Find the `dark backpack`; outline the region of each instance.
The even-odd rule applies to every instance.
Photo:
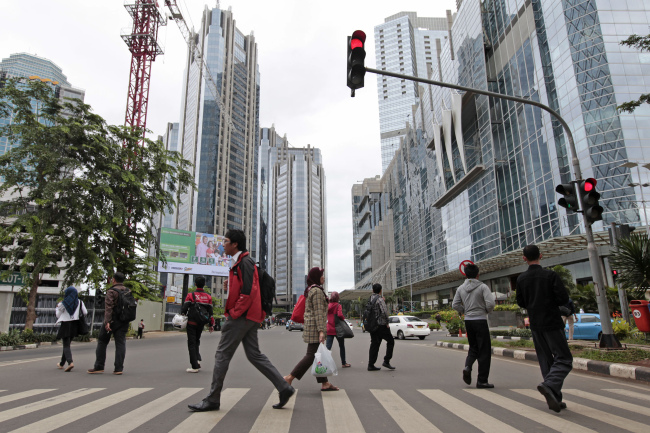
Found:
[[[207,306],[203,304],[196,302],[195,292],[192,292],[192,297],[193,301],[189,313],[189,320],[203,326],[210,322],[210,319],[212,315]]]
[[[362,318],[364,330],[371,333],[376,331],[379,326],[377,320],[377,315],[374,307],[379,297],[377,297],[373,302],[369,299],[364,310]]]
[[[262,268],[258,267],[258,277],[260,289],[260,295],[262,308],[266,315],[272,315],[272,310],[274,298],[277,305],[276,290],[276,284],[274,279]]]
[[[128,322],[135,320],[136,316],[137,302],[129,289],[119,290],[112,287],[109,289],[118,292],[118,297],[117,302],[113,309],[112,317],[113,321]]]

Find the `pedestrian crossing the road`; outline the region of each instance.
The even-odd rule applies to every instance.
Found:
[[[303,389],[281,410],[273,410],[272,406],[278,399],[277,392],[261,395],[259,390],[248,388],[226,388],[222,393],[220,410],[201,413],[190,412],[186,404],[198,402],[203,396],[205,388],[187,388],[174,389],[132,388],[112,391],[104,388],[10,390],[0,391],[0,432],[44,433],[62,429],[71,432],[109,432],[154,431],[158,432],[219,431],[225,423],[231,427],[241,421],[240,431],[263,433],[286,433],[298,431],[292,424],[314,426],[309,433],[359,433],[368,431],[441,432],[481,431],[487,433],[510,433],[524,431],[590,432],[618,430],[647,433],[650,422],[649,393],[620,388],[604,389],[592,392],[576,389],[563,389],[567,409],[558,414],[547,409],[544,397],[533,389],[497,389],[489,391],[465,388],[451,390],[419,389],[407,392],[388,389],[344,390],[320,393],[314,388]],[[314,400],[323,402],[319,408]]]

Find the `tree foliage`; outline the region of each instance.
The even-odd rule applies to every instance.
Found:
[[[127,284],[138,298],[154,298],[153,290],[158,286],[148,252],[152,245],[157,248],[151,220],[157,212],[171,211],[178,192],[183,192],[194,186],[189,164],[179,153],[165,150],[162,143],[147,140],[140,146],[138,133],[121,126],[110,126],[87,105],[78,100],[63,102],[55,94],[51,86],[35,80],[13,79],[0,84],[0,117],[9,117],[12,123],[0,129],[0,135],[7,138],[12,147],[0,158],[0,197],[0,243],[5,274],[19,269],[26,281],[24,291],[29,291],[26,328],[31,330],[35,317],[36,291],[44,274],[56,275],[65,270],[64,285],[86,282],[100,289],[117,269],[127,276]]]
[[[635,48],[641,51],[650,51],[650,35],[645,36],[641,36],[634,34],[629,37],[625,40],[621,41],[620,44],[626,46]],[[636,108],[646,103],[650,103],[650,92],[645,94],[641,94],[637,100],[629,101],[622,104],[617,107],[619,111],[630,113],[634,112]]]
[[[644,299],[646,291],[650,289],[650,241],[645,235],[633,234],[629,238],[620,239],[618,243],[618,247],[613,253],[610,259],[612,266],[619,271],[618,281],[627,292],[630,299]]]

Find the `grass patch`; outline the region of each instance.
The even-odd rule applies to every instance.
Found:
[[[533,342],[528,340],[491,340],[491,347],[516,348],[530,348],[534,347]],[[462,338],[455,340],[441,340],[444,342],[450,343],[465,344],[469,344],[467,338]]]
[[[618,351],[603,351],[592,349],[586,349],[579,353],[579,357],[589,359],[617,363],[625,363],[639,361],[650,358],[650,351],[636,348],[628,348],[630,349]]]

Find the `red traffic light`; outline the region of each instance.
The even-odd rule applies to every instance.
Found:
[[[357,39],[351,39],[350,46],[351,49],[359,48],[363,48],[363,43],[361,40]]]
[[[595,187],[597,184],[597,183],[596,179],[592,178],[587,178],[584,183],[584,187],[583,187],[585,192],[589,192],[595,189]]]
[[[613,275],[617,275],[618,274],[617,270],[612,270]]]

